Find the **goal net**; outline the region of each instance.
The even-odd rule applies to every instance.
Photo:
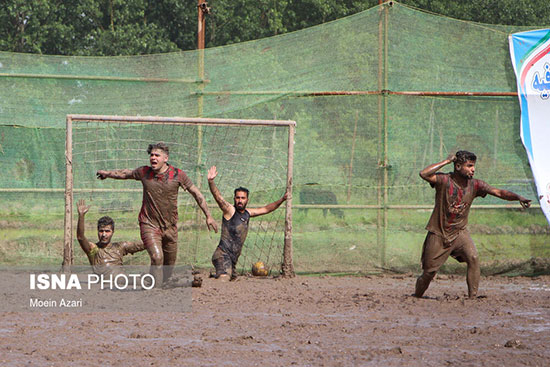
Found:
[[[75,204],[82,198],[91,206],[86,218],[86,232],[88,239],[95,241],[97,220],[104,215],[112,217],[116,223],[113,241],[140,241],[137,218],[142,202],[142,183],[134,180],[98,180],[95,175],[98,170],[133,169],[149,164],[147,148],[150,143],[164,142],[170,147],[169,163],[183,170],[203,194],[220,230],[222,214],[208,188],[207,177],[208,167],[216,165],[219,172],[215,182],[224,198],[232,204],[234,189],[242,185],[250,190],[249,207],[258,207],[279,199],[292,184],[292,164],[295,121],[251,120],[83,115],[67,115],[66,153],[65,228],[64,265],[86,263],[86,258],[81,251],[72,251],[78,247],[74,237],[78,215]],[[274,275],[282,271],[285,275],[293,275],[291,239],[291,199],[285,205],[271,213],[250,220],[249,232],[237,265],[238,272],[250,271],[253,262],[263,261]],[[178,264],[189,264],[202,268],[211,266],[211,257],[219,242],[219,235],[208,231],[204,215],[191,195],[182,189],[178,191]],[[149,261],[144,251],[140,256],[125,259],[125,263]]]

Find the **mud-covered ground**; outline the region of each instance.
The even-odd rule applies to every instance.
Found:
[[[465,299],[466,286],[464,278],[458,276],[437,278],[422,299],[411,297],[415,281],[414,276],[336,277],[298,277],[291,279],[265,279],[241,277],[236,282],[220,283],[203,275],[203,287],[193,289],[193,311],[189,313],[47,313],[33,312],[0,314],[0,366],[7,366],[271,366],[550,366],[550,277],[526,278],[489,277],[481,280],[479,299]]]

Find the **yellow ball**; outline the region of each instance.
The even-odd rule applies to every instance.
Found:
[[[252,265],[252,274],[255,276],[266,276],[268,275],[268,271],[264,263],[260,261],[259,261]]]

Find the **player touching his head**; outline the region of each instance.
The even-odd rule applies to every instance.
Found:
[[[177,205],[178,191],[180,187],[190,193],[194,198],[206,217],[207,227],[217,232],[217,225],[210,213],[203,195],[187,176],[185,172],[168,164],[169,148],[163,143],[149,144],[147,151],[149,155],[150,166],[142,166],[133,170],[127,169],[108,171],[98,170],[97,175],[99,179],[132,179],[141,181],[143,188],[143,196],[142,205],[138,219],[140,227],[141,238],[151,258],[151,273],[155,279],[155,284],[159,286],[171,276],[172,268],[176,261],[178,232],[177,227],[178,216]]]
[[[424,242],[421,261],[422,261],[423,274],[416,280],[415,297],[422,297],[436,273],[450,255],[460,262],[467,262],[467,276],[468,296],[473,299],[477,294],[480,275],[480,265],[476,248],[467,229],[467,224],[470,207],[474,199],[479,196],[484,197],[488,194],[509,201],[519,201],[523,208],[529,208],[531,200],[509,191],[492,187],[480,179],[474,179],[475,167],[477,157],[473,153],[466,151],[459,151],[454,155],[450,155],[447,159],[424,168],[420,173],[421,178],[430,183],[435,189],[435,206],[427,226],[428,233]],[[440,168],[454,162],[454,171],[449,173],[439,173]]]
[[[210,190],[218,205],[223,213],[221,236],[219,244],[212,257],[212,262],[216,270],[216,278],[223,280],[236,279],[236,265],[248,232],[249,218],[270,213],[278,208],[289,197],[287,192],[278,200],[259,208],[255,208],[247,209],[249,191],[245,187],[240,187],[234,190],[234,204],[232,205],[223,198],[215,184],[214,181],[218,173],[215,165],[208,170],[208,181]]]
[[[82,249],[86,254],[93,269],[95,274],[111,274],[120,272],[123,264],[123,256],[141,251],[145,249],[144,243],[138,242],[111,242],[115,229],[114,221],[109,217],[105,216],[99,219],[97,224],[98,238],[98,242],[94,244],[88,241],[85,235],[85,215],[91,206],[87,206],[84,200],[80,200],[77,204],[78,215],[77,234],[77,238]]]

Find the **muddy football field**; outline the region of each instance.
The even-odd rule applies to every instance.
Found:
[[[413,274],[363,277],[298,276],[290,279],[240,277],[237,281],[222,283],[203,274],[203,286],[192,290],[192,311],[177,313],[100,312],[82,313],[5,312],[0,314],[0,366],[355,366],[550,366],[550,277],[485,277],[481,279],[479,297],[473,300],[465,298],[466,288],[465,278],[461,276],[444,276],[436,278],[422,299],[411,297],[416,279]]]

